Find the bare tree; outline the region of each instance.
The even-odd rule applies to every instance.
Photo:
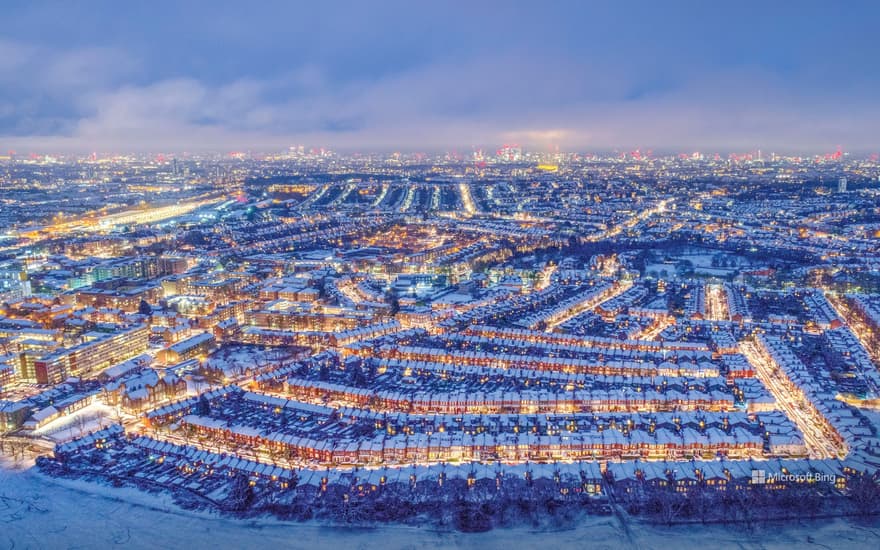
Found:
[[[8,355],[10,352],[11,341],[9,337],[0,338],[0,354],[4,355]]]
[[[87,423],[87,419],[85,415],[81,414],[76,416],[75,422],[78,429],[79,435],[81,436],[85,434],[85,430]]]
[[[865,473],[861,473],[849,477],[847,481],[847,495],[857,513],[861,515],[870,515],[880,510],[880,486],[874,476],[871,476]]]

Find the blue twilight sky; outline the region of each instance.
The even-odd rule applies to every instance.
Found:
[[[301,144],[362,151],[467,149],[513,142],[536,148],[595,151],[640,147],[667,150],[819,152],[837,148],[863,152],[880,150],[880,37],[880,1],[740,1],[432,1],[144,1],[37,2],[5,0],[0,9],[0,151],[132,151],[267,150]]]

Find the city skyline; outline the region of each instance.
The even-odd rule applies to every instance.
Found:
[[[849,3],[844,10],[830,11],[825,3],[811,2],[790,6],[743,3],[723,14],[699,3],[679,2],[661,5],[639,2],[616,7],[606,3],[556,3],[542,9],[517,3],[470,5],[459,3],[413,8],[402,2],[367,6],[345,2],[326,7],[268,3],[254,9],[196,2],[107,8],[99,3],[87,11],[61,3],[7,6],[4,16],[9,23],[0,44],[0,150],[89,153],[233,150],[273,150],[294,143],[315,143],[343,151],[439,150],[515,142],[534,149],[597,150],[708,150],[724,152],[764,149],[781,153],[821,154],[838,148],[866,155],[880,148],[874,129],[880,119],[873,92],[880,80],[870,26],[879,9],[871,3]]]

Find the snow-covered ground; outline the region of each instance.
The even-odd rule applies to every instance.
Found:
[[[47,437],[57,442],[65,442],[91,432],[99,430],[116,422],[116,410],[102,403],[96,402],[70,415],[66,415],[51,422],[35,431],[36,435]]]
[[[167,496],[148,494],[132,489],[107,487],[86,482],[59,480],[43,476],[32,469],[11,470],[8,463],[0,463],[0,548],[155,548],[221,549],[232,548],[363,548],[380,547],[384,550],[428,548],[478,548],[482,550],[532,548],[657,548],[726,547],[749,548],[880,548],[880,519],[869,525],[842,520],[826,520],[765,526],[748,534],[740,527],[704,526],[654,527],[631,521],[624,525],[614,517],[591,518],[574,530],[536,532],[528,529],[499,529],[487,533],[467,534],[404,526],[382,526],[368,529],[327,526],[315,523],[290,523],[273,520],[235,520],[211,514],[180,510]]]

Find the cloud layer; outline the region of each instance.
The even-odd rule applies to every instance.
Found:
[[[383,4],[334,2],[320,8],[268,2],[248,9],[205,3],[130,5],[110,3],[87,12],[66,3],[6,8],[10,30],[0,42],[0,148],[43,151],[137,151],[268,150],[299,143],[353,150],[438,150],[514,142],[532,146],[596,151],[640,147],[663,149],[821,151],[840,146],[864,152],[880,148],[880,104],[874,98],[880,75],[870,22],[880,11],[874,3],[848,3],[846,13],[827,14],[822,4],[799,3],[797,11],[754,3],[723,7],[700,3],[552,3],[545,7],[515,3],[399,3]]]

